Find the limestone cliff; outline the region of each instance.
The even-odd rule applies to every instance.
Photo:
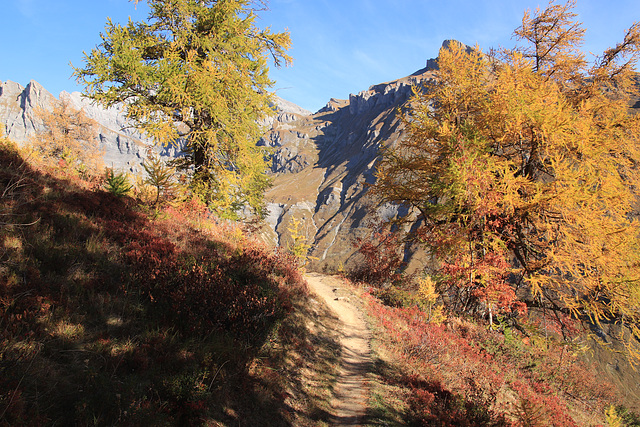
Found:
[[[93,103],[78,92],[71,93],[61,92],[60,100],[65,99],[77,109],[83,109],[88,118],[95,120],[98,124],[98,149],[104,152],[104,164],[119,170],[137,172],[141,170],[141,164],[146,155],[149,143],[141,133],[136,130],[126,118],[122,107],[116,107],[105,109]],[[38,117],[37,108],[50,109],[59,100],[36,82],[32,81],[25,87],[10,81],[0,83],[0,121],[4,126],[6,136],[21,144],[27,144],[30,138],[43,130],[42,122]],[[168,147],[160,150],[160,155],[174,157],[178,151],[176,147]]]
[[[38,83],[32,80],[25,88],[18,84],[10,81],[4,82],[0,82],[0,122],[4,125],[6,136],[17,142],[22,142],[28,140],[29,136],[42,129],[42,125],[37,119],[35,112],[37,108],[49,109],[55,100],[55,97],[47,91]]]
[[[147,150],[152,145],[148,138],[134,127],[132,122],[126,119],[124,108],[120,106],[103,108],[77,92],[70,93],[62,92],[58,99],[35,81],[31,81],[26,88],[17,83],[9,81],[4,82],[0,81],[0,123],[4,126],[5,136],[21,144],[27,144],[30,138],[43,130],[43,126],[36,113],[37,108],[51,109],[54,103],[65,100],[77,109],[82,109],[88,118],[94,120],[99,124],[97,137],[100,151],[104,152],[104,165],[125,171],[139,172]],[[277,121],[281,123],[292,120],[296,117],[307,116],[310,112],[286,100],[276,97],[274,106],[279,113],[278,117],[265,120],[262,124],[267,130]],[[160,155],[170,158],[178,156],[181,148],[177,145],[156,149]]]
[[[374,183],[375,164],[381,147],[386,144],[392,144],[402,136],[402,129],[396,111],[411,97],[413,86],[422,84],[433,78],[433,70],[438,64],[431,59],[425,68],[407,77],[373,86],[344,100],[331,99],[324,108],[313,114],[291,103],[276,97],[275,107],[278,114],[260,124],[269,129],[258,144],[270,147],[273,161],[270,169],[275,184],[266,194],[269,212],[262,230],[264,238],[274,244],[287,245],[288,230],[292,217],[302,219],[303,230],[313,247],[311,255],[316,258],[311,268],[334,270],[341,264],[348,264],[354,250],[352,243],[356,236],[366,237],[371,233],[370,224],[373,218],[385,219],[398,214],[397,207],[387,206],[370,210],[366,196],[368,184]],[[77,93],[62,92],[59,97],[68,101],[100,124],[99,145],[105,153],[105,164],[121,170],[139,171],[149,142],[126,119],[122,108],[103,109]],[[24,144],[43,127],[35,114],[35,107],[49,108],[58,100],[37,83],[33,81],[25,88],[14,82],[0,82],[0,123],[4,124],[7,136]],[[162,150],[162,155],[173,156],[178,154],[176,148]]]
[[[405,104],[411,96],[413,86],[427,83],[434,75],[430,66],[410,76],[374,86],[344,100],[331,99],[324,108],[312,115],[280,114],[273,123],[272,129],[266,134],[261,143],[274,148],[272,171],[275,185],[266,193],[270,214],[267,219],[266,238],[276,244],[287,245],[290,224],[293,217],[302,220],[304,232],[312,246],[311,254],[315,259],[312,263],[313,269],[336,270],[340,264],[348,265],[354,251],[352,243],[356,236],[367,237],[371,232],[371,222],[376,218],[384,219],[398,215],[397,207],[388,206],[371,209],[366,196],[368,184],[374,183],[376,160],[383,145],[392,144],[402,137],[402,127],[397,115],[398,108]]]

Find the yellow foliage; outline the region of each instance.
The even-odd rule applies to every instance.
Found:
[[[303,223],[299,218],[292,217],[287,228],[291,241],[288,245],[288,251],[296,257],[299,266],[304,266],[311,257],[307,256],[311,246],[307,241],[307,237],[302,227]]]
[[[146,178],[140,175],[135,175],[133,183],[136,197],[141,202],[146,205],[153,205],[155,201],[157,194],[157,190],[153,186],[146,182]]]
[[[436,284],[430,276],[426,276],[418,279],[418,294],[422,307],[426,310],[429,322],[436,324],[441,324],[446,320],[446,316],[444,312],[444,305],[435,303],[440,296],[435,289]]]
[[[148,176],[143,180],[143,184],[150,186],[155,189],[155,197],[152,203],[157,212],[160,204],[166,201],[170,201],[177,196],[180,188],[175,167],[170,166],[151,150],[149,150],[147,158],[143,163],[143,167]]]
[[[606,420],[609,427],[623,427],[624,423],[620,416],[618,415],[614,405],[611,405],[606,408],[605,413]]]
[[[63,161],[65,165],[73,167],[80,171],[92,170],[97,171],[102,168],[103,151],[98,149],[97,132],[97,122],[86,117],[82,110],[77,110],[65,98],[53,105],[52,111],[41,108],[36,108],[36,115],[42,122],[45,129],[32,138],[31,145],[44,157]]]
[[[428,304],[432,304],[436,301],[439,296],[435,289],[435,283],[429,275],[425,277],[418,280],[419,290],[419,294],[422,300]]]
[[[424,225],[419,234],[444,264],[467,276],[448,288],[469,299],[494,279],[509,276],[516,279],[494,286],[506,300],[517,282],[549,306],[566,308],[577,318],[589,318],[595,325],[608,320],[623,324],[630,333],[619,337],[628,345],[627,354],[633,363],[640,363],[640,225],[637,214],[640,150],[640,115],[630,114],[628,107],[633,68],[640,56],[640,24],[635,24],[626,32],[623,42],[608,50],[589,67],[579,49],[584,32],[572,11],[575,0],[562,5],[549,4],[548,8],[525,14],[522,25],[514,35],[527,43],[524,47],[487,54],[453,43],[440,51],[438,79],[423,90],[417,90],[403,121],[409,136],[396,147],[386,150],[379,166],[375,190],[382,201],[401,203],[419,211]],[[499,256],[516,261],[504,268]]]
[[[268,60],[272,60],[276,66],[292,61],[286,52],[290,45],[289,33],[273,33],[270,28],[262,29],[257,26],[257,11],[247,0],[233,0],[198,2],[191,0],[149,0],[150,11],[148,20],[121,25],[108,20],[102,35],[102,43],[85,56],[85,68],[75,70],[75,77],[86,85],[86,95],[107,107],[120,103],[126,106],[128,118],[159,144],[172,144],[181,138],[185,155],[175,160],[180,169],[189,172],[192,180],[191,190],[203,198],[209,208],[233,219],[247,206],[261,215],[266,213],[263,198],[264,191],[269,185],[267,151],[256,144],[264,132],[258,122],[274,113],[270,89],[274,82],[268,78]]]

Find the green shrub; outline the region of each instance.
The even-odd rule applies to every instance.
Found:
[[[124,173],[115,173],[113,168],[106,168],[106,180],[104,186],[106,190],[115,195],[119,197],[125,196],[129,194],[133,187],[129,182],[127,175]]]

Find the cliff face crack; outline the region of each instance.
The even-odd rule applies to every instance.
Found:
[[[325,249],[321,258],[323,260],[325,260],[328,253],[331,248],[335,243],[340,230],[340,228],[349,216],[348,212],[338,224],[334,229],[334,233],[333,237],[331,241]]]
[[[313,237],[315,243],[317,236],[317,234],[319,229],[316,222],[315,221],[313,207],[312,207],[309,209],[311,213],[310,218],[312,224],[314,228],[314,233]]]

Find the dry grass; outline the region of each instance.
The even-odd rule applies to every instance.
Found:
[[[296,305],[293,314],[279,326],[280,340],[272,341],[264,349],[265,358],[257,358],[254,366],[255,372],[262,372],[261,377],[272,378],[285,396],[287,419],[294,426],[312,426],[325,425],[330,415],[330,405],[332,397],[332,389],[340,367],[339,363],[340,351],[338,332],[338,321],[325,305],[311,297],[309,299]],[[282,368],[277,373],[273,366],[274,363]],[[271,370],[272,376],[266,375]]]
[[[308,201],[315,203],[318,193],[319,186],[323,183],[325,171],[321,168],[312,168],[308,167],[299,173],[295,174],[286,174],[278,175],[274,180],[273,185],[268,191],[266,195],[267,199],[275,203],[287,203],[291,204],[292,199],[294,202]]]

